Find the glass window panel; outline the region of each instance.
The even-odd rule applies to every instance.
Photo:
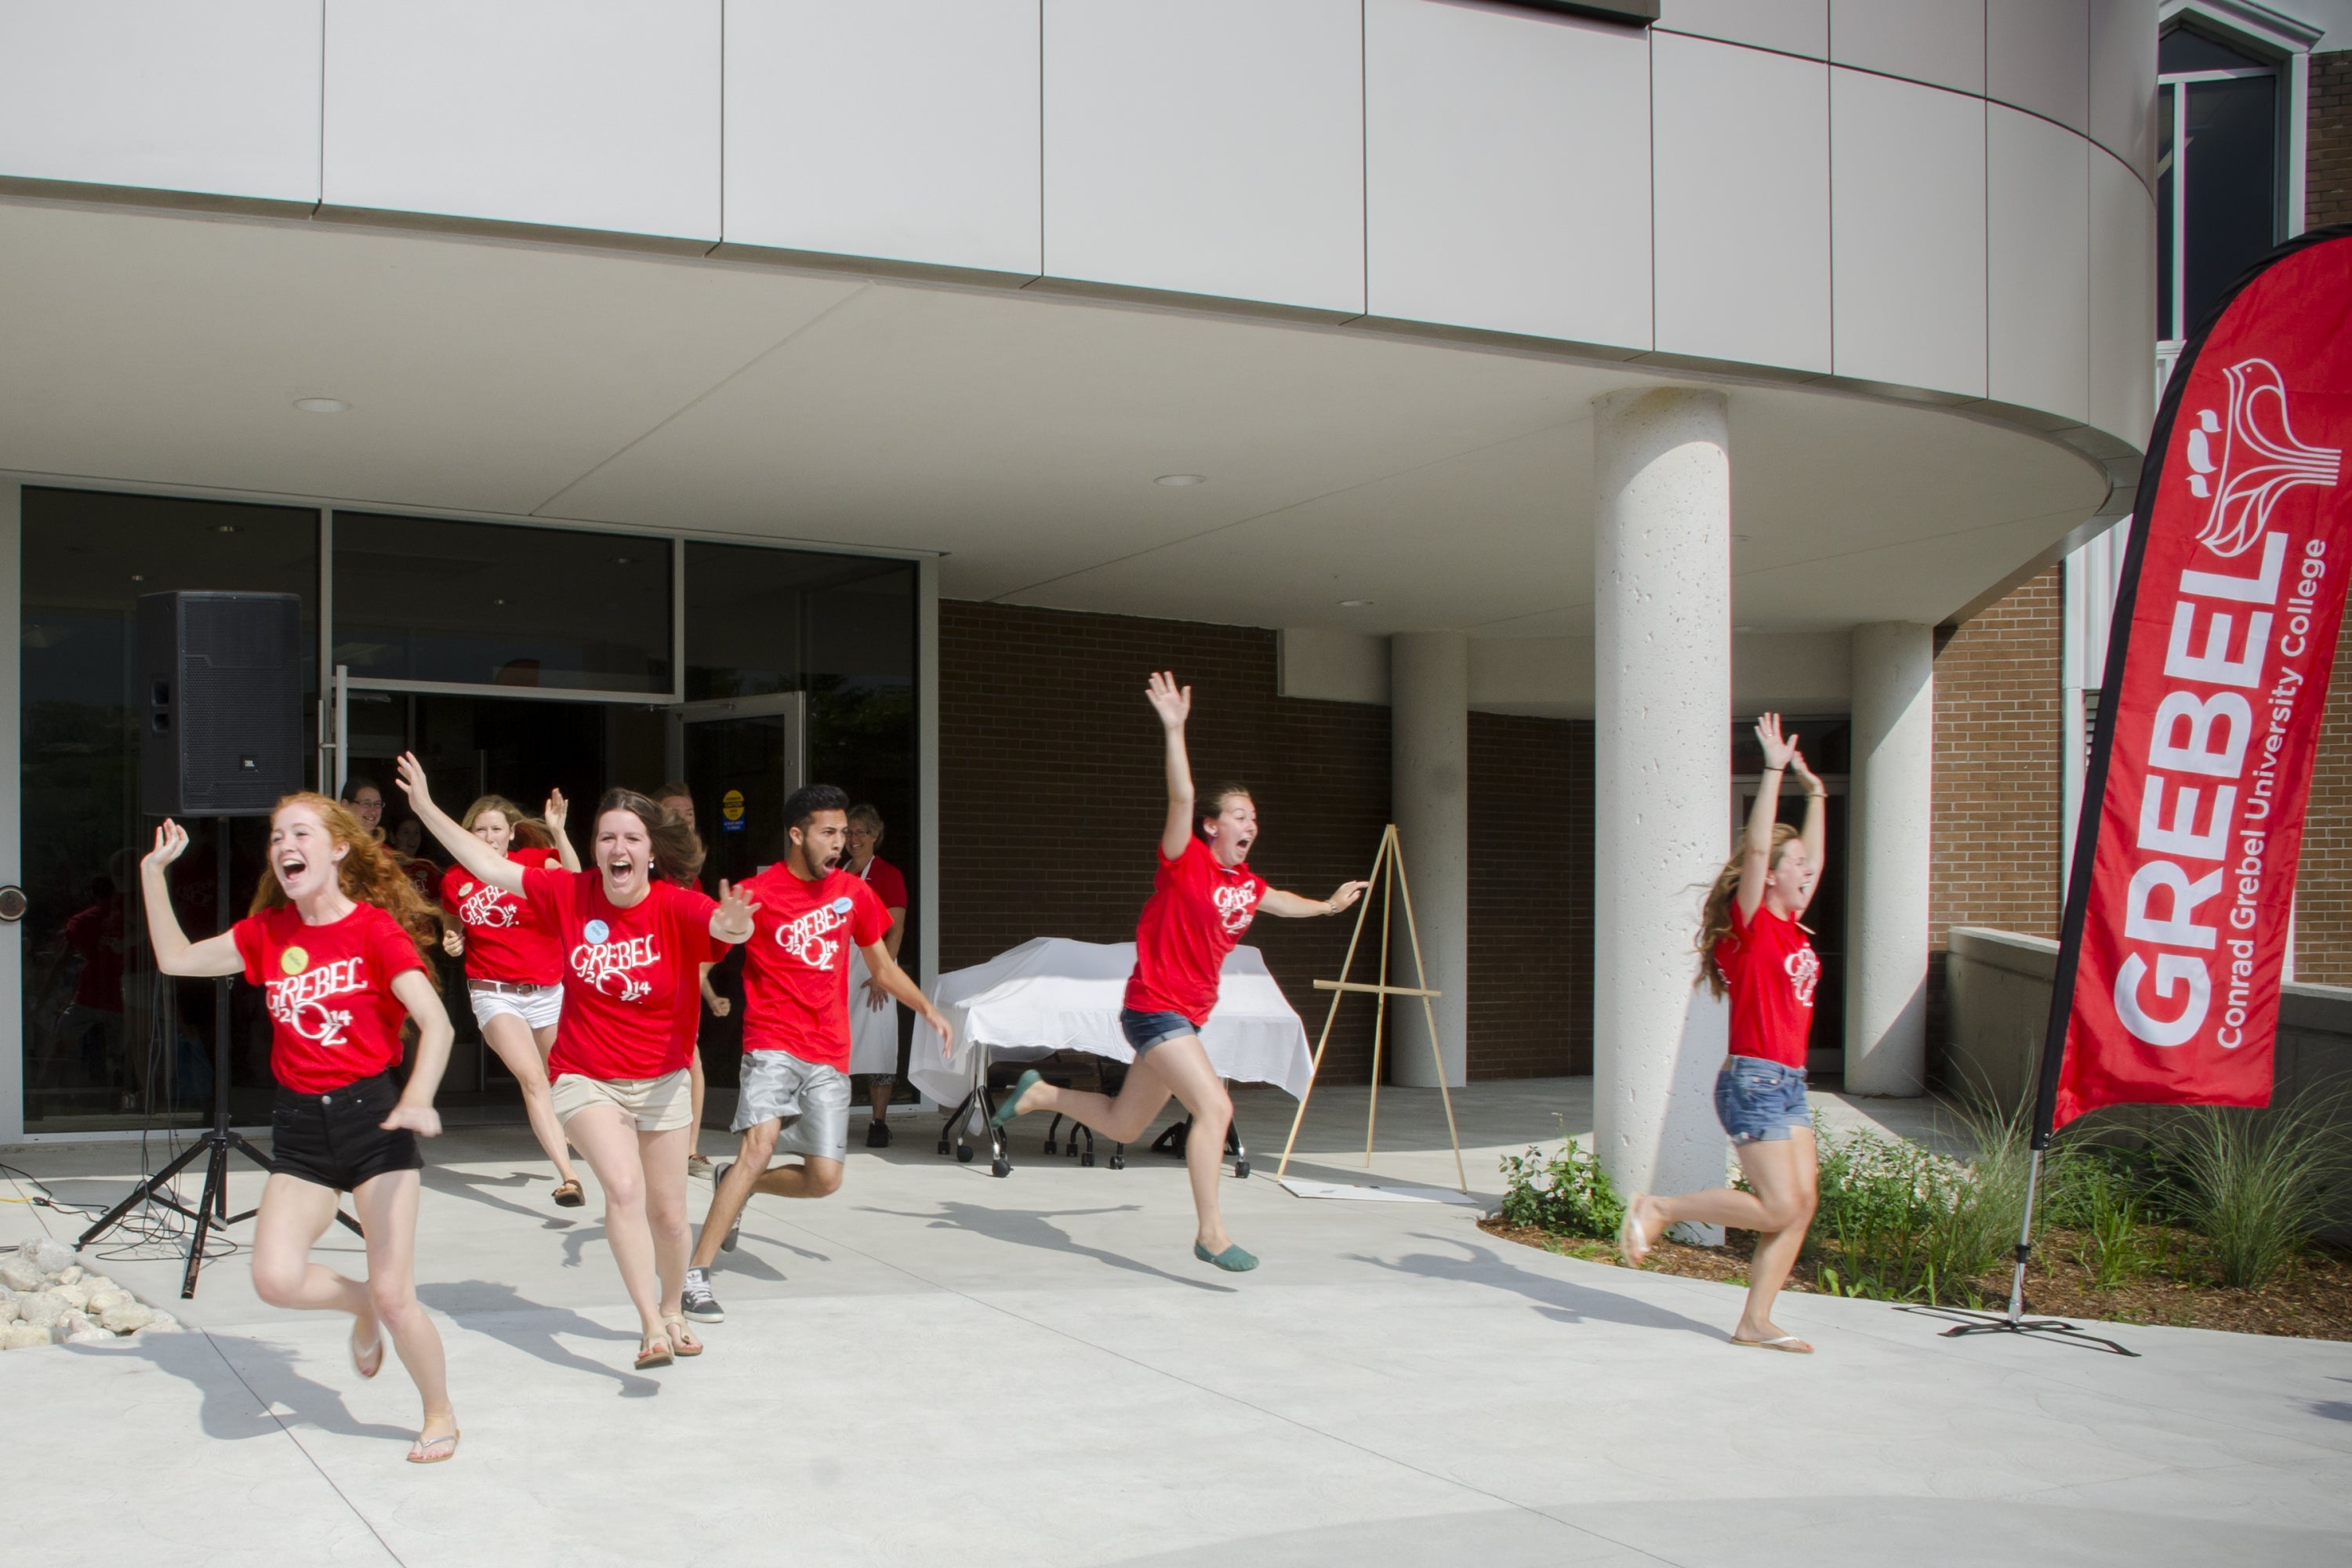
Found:
[[[334,658],[357,678],[567,689],[665,694],[671,690],[671,548],[667,541],[625,535],[338,511],[334,521]]]
[[[2271,63],[2252,57],[2192,28],[2180,26],[2162,35],[2159,45],[2159,73],[2168,75],[2199,71],[2267,68]]]
[[[132,690],[137,597],[176,589],[298,593],[304,604],[305,723],[315,742],[317,513],[305,510],[26,487],[22,498],[21,712],[25,974],[23,1039],[26,1129],[38,1133],[207,1121],[213,1089],[213,984],[169,980],[157,975],[137,905],[136,863],[152,840],[153,823],[139,813],[137,696]],[[268,1068],[268,1027],[257,990],[232,988],[232,1116],[241,1125],[266,1124],[272,1093]],[[221,930],[215,820],[188,822],[194,844],[173,870],[176,911],[192,937]],[[241,913],[264,869],[267,822],[257,817],[232,820],[230,914]]]
[[[2175,192],[2177,153],[2175,142],[2175,109],[2178,88],[2168,84],[2159,87],[2158,98],[2158,127],[2156,203],[2158,229],[2157,300],[2158,315],[2158,338],[2168,342],[2182,335],[2176,316],[2177,267],[2176,255]]]
[[[2193,332],[2222,292],[2277,242],[2278,132],[2276,78],[2263,77],[2187,83],[2177,176],[2183,181],[2184,230],[2180,249],[2184,280],[2181,328]]]

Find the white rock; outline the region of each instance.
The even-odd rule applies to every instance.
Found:
[[[110,1288],[103,1290],[91,1291],[81,1310],[93,1318],[101,1317],[105,1311],[133,1298],[118,1289]]]
[[[46,1330],[58,1321],[73,1308],[64,1298],[49,1291],[38,1291],[20,1297],[18,1300],[18,1316],[23,1322]]]
[[[14,1291],[0,1286],[0,1324],[5,1324],[15,1321],[16,1295]]]
[[[176,1319],[166,1311],[153,1310],[149,1323],[143,1332],[155,1333],[178,1331],[183,1327]]]
[[[127,1289],[112,1281],[109,1277],[95,1273],[85,1273],[79,1282],[94,1293],[108,1290],[128,1293]]]
[[[68,1266],[60,1271],[58,1283],[65,1285],[73,1285],[81,1282],[85,1276],[85,1271],[78,1263]]]
[[[64,1313],[52,1327],[53,1337],[60,1341],[99,1327],[98,1322],[76,1309]]]
[[[70,1335],[64,1342],[86,1346],[110,1346],[119,1342],[115,1336],[98,1327]]]
[[[0,1349],[14,1350],[45,1346],[50,1342],[48,1329],[17,1321],[0,1329]]]
[[[52,1238],[44,1237],[36,1242],[30,1257],[45,1276],[60,1274],[66,1269],[76,1266],[72,1248]]]
[[[64,1281],[49,1287],[50,1293],[61,1296],[78,1311],[86,1307],[92,1295],[88,1288],[77,1281]]]
[[[119,1334],[127,1334],[150,1325],[155,1317],[153,1310],[135,1300],[119,1305],[106,1312],[100,1320],[104,1329]]]
[[[33,1259],[21,1254],[0,1259],[0,1284],[16,1292],[28,1292],[39,1290],[45,1282],[43,1273]]]

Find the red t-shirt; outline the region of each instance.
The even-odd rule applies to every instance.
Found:
[[[1712,957],[1730,989],[1730,1054],[1759,1058],[1801,1069],[1806,1066],[1815,989],[1821,972],[1820,959],[1796,921],[1776,914],[1761,903],[1752,920],[1742,917],[1735,897],[1731,906],[1732,931],[1717,942]]]
[[[341,920],[324,925],[306,925],[292,906],[282,906],[238,921],[231,930],[248,982],[262,985],[273,1028],[271,1068],[278,1083],[297,1093],[323,1094],[390,1069],[403,1058],[401,1026],[407,1013],[391,989],[399,974],[425,967],[416,945],[396,921],[378,906],[362,903]]]
[[[898,869],[877,856],[869,861],[862,879],[885,910],[908,908],[908,888],[904,876]]]
[[[702,894],[655,879],[646,898],[628,909],[614,907],[602,892],[602,872],[533,868],[524,870],[524,895],[556,941],[562,965],[563,1006],[549,1065],[551,1079],[570,1073],[604,1080],[659,1078],[688,1066],[692,1039],[680,1040],[677,1026],[679,995],[696,993],[700,963],[722,958],[730,944],[713,941],[708,930],[717,902]]]
[[[892,922],[870,882],[838,868],[817,882],[805,881],[781,862],[767,868],[746,884],[747,896],[760,903],[744,965],[744,1050],[778,1050],[846,1072],[851,1045],[848,989],[849,947],[867,947],[883,940]]]
[[[1200,1026],[1216,1005],[1223,961],[1252,922],[1267,884],[1244,865],[1223,867],[1203,840],[1192,837],[1177,858],[1160,858],[1153,891],[1138,921],[1136,967],[1127,985],[1123,1006],[1138,1012],[1174,1012]]]
[[[562,977],[562,955],[554,937],[523,898],[477,879],[461,865],[454,865],[442,876],[442,907],[464,928],[466,972],[470,978],[534,985],[559,984]],[[509,861],[526,869],[550,868],[558,861],[555,849],[524,847],[509,851]]]

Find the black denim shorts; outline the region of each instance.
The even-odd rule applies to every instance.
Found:
[[[279,1086],[272,1115],[272,1167],[275,1173],[340,1191],[350,1191],[375,1176],[404,1170],[421,1170],[424,1163],[415,1134],[405,1129],[388,1131],[379,1125],[399,1100],[400,1088],[387,1072],[358,1080],[326,1094],[299,1093]]]

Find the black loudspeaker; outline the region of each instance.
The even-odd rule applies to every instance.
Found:
[[[138,607],[136,686],[141,729],[141,809],[149,816],[267,816],[279,798],[304,787],[301,712],[301,600],[295,595],[190,591],[142,595]]]

